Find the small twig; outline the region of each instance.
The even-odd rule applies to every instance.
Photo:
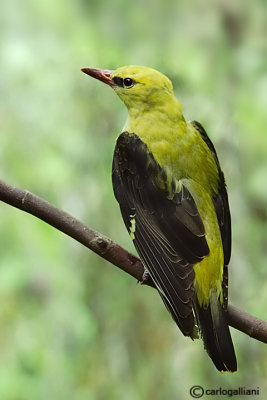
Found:
[[[0,200],[15,207],[33,215],[66,234],[76,240],[119,268],[126,272],[139,281],[142,280],[144,269],[139,259],[128,252],[110,239],[88,227],[84,224],[67,213],[28,191],[14,187],[0,180]],[[228,312],[228,319],[231,326],[256,339],[267,344],[267,323],[249,314],[229,305]],[[154,288],[153,282],[149,281],[144,284]]]

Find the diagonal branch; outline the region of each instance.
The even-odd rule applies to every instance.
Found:
[[[139,259],[128,252],[110,239],[88,227],[83,223],[46,201],[26,190],[20,189],[10,185],[0,180],[0,200],[19,209],[31,214],[40,219],[71,237],[90,249],[97,254],[119,268],[126,272],[139,281],[142,281],[144,269]],[[229,305],[228,310],[228,319],[231,326],[260,341],[267,343],[267,323],[247,313]],[[153,282],[149,281],[144,284],[154,287]]]

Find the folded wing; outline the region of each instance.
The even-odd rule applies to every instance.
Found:
[[[188,336],[195,337],[195,321],[192,308],[193,294],[194,274],[193,265],[210,253],[205,237],[204,226],[191,193],[182,182],[176,182],[168,177],[166,172],[156,161],[146,145],[135,135],[124,132],[118,138],[114,154],[113,167],[113,185],[115,196],[119,203],[124,221],[142,261],[154,282],[165,304],[183,333]]]

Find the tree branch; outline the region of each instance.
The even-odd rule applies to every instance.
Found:
[[[84,224],[67,213],[61,210],[44,200],[26,190],[20,189],[10,185],[0,180],[0,200],[19,209],[31,214],[40,219],[71,237],[114,265],[121,269],[139,281],[142,281],[144,269],[139,259],[108,238],[96,231],[88,227]],[[229,324],[236,329],[241,331],[255,339],[267,343],[267,323],[249,314],[229,305],[228,312],[228,316]],[[153,282],[149,280],[144,284],[149,286],[154,287]]]

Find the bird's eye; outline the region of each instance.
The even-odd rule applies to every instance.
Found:
[[[124,79],[123,82],[124,87],[129,88],[133,86],[135,82],[133,79],[127,77],[127,78]]]

